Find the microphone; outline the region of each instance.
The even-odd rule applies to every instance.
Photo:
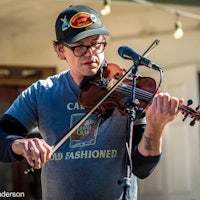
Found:
[[[118,53],[122,58],[131,60],[145,66],[149,68],[151,68],[155,70],[159,70],[158,71],[162,70],[161,67],[160,67],[156,64],[150,61],[150,60],[139,54],[131,48],[127,46],[121,46],[120,48],[119,46]]]

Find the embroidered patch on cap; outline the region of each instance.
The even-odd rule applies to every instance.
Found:
[[[82,28],[90,26],[92,24],[97,21],[97,17],[93,14],[88,13],[84,12],[80,12],[76,14],[71,18],[70,22],[70,26],[74,28]]]
[[[69,27],[69,23],[66,18],[66,14],[64,17],[64,18],[59,19],[63,22],[62,25],[62,31],[68,30],[66,29]]]

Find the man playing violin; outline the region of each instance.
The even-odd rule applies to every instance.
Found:
[[[72,127],[82,118],[87,111],[79,102],[79,96],[81,91],[80,86],[86,77],[92,77],[99,73],[102,67],[106,67],[104,51],[106,44],[106,38],[109,33],[107,29],[103,26],[102,22],[97,13],[93,9],[86,6],[77,5],[68,7],[60,13],[56,21],[55,27],[56,31],[56,41],[54,41],[54,47],[58,57],[68,63],[69,69],[44,80],[40,80],[33,84],[21,93],[6,112],[0,119],[0,149],[1,153],[0,158],[0,162],[14,162],[26,159],[29,165],[36,169],[41,168],[42,196],[43,200],[55,200],[55,198],[69,200],[111,200],[122,199],[123,193],[123,179],[125,175],[126,167],[125,157],[126,153],[126,148],[127,116],[123,114],[117,109],[113,110],[109,116],[104,118],[99,114],[92,113],[64,143],[52,154],[54,146],[66,133]],[[156,94],[144,117],[136,120],[134,124],[133,144],[132,153],[132,165],[130,191],[130,200],[137,200],[137,177],[143,179],[150,175],[160,160],[164,127],[177,116],[178,106],[181,100],[171,96],[167,93]],[[26,135],[37,126],[43,139],[35,138],[27,138]]]

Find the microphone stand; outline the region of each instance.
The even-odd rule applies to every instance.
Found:
[[[129,108],[127,108],[128,117],[127,130],[126,147],[127,153],[126,151],[125,166],[125,175],[123,179],[123,191],[122,200],[131,200],[130,191],[131,182],[132,166],[132,154],[133,134],[133,129],[137,114],[141,114],[141,112],[138,108],[139,101],[140,100],[136,99],[136,81],[138,73],[138,66],[141,64],[139,58],[136,58],[132,61],[134,61],[134,63],[132,67],[130,69],[133,79],[132,80],[132,87],[131,96],[127,102],[127,106],[129,106]],[[156,39],[143,54],[143,56],[149,53],[159,43],[159,40]],[[125,57],[124,57],[124,59],[129,59]]]
[[[139,102],[136,98],[136,81],[138,73],[139,59],[138,62],[134,62],[134,64],[132,67],[132,72],[131,72],[133,77],[132,82],[132,88],[131,97],[128,99],[127,104],[128,108],[127,107],[128,119],[126,144],[127,153],[126,151],[125,168],[125,175],[123,179],[123,193],[122,200],[131,200],[130,193],[131,180],[132,168],[132,163],[131,159],[133,138],[133,128],[135,120]]]

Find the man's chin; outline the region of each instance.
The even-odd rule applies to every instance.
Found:
[[[85,76],[92,76],[96,75],[96,74],[98,70],[99,69],[95,68],[93,69],[87,70],[87,73],[86,71]]]

